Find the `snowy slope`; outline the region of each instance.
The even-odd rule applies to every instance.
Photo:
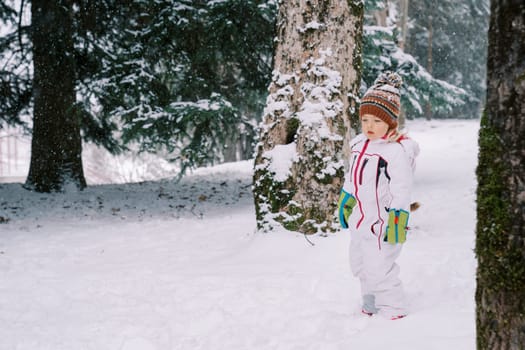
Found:
[[[420,143],[421,151],[416,172],[415,197],[423,206],[411,216],[412,231],[399,261],[411,311],[409,317],[395,321],[360,315],[358,281],[351,276],[348,261],[349,232],[343,232],[327,237],[310,237],[313,247],[302,235],[288,232],[256,233],[251,189],[252,162],[239,162],[196,171],[178,184],[168,180],[135,184],[93,186],[82,192],[49,195],[26,192],[17,184],[0,184],[0,219],[8,222],[0,224],[0,349],[97,349],[149,350],[184,349],[390,349],[475,349],[475,258],[474,254],[475,200],[478,121],[411,121],[409,127],[411,136]]]

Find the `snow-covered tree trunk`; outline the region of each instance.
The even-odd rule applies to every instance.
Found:
[[[328,232],[336,230],[335,212],[337,199],[342,183],[345,163],[349,156],[347,147],[357,120],[356,102],[360,83],[362,30],[364,6],[361,0],[338,1],[334,0],[289,0],[281,2],[277,22],[277,33],[273,75],[263,119],[260,141],[256,149],[254,184],[254,193],[258,227],[264,231],[280,225],[290,230],[306,233]]]
[[[514,350],[525,349],[525,164],[525,4],[522,0],[492,0],[491,11],[487,72],[487,101],[486,110],[482,118],[479,139],[479,162],[477,170],[478,183],[477,202],[477,225],[476,252],[478,260],[476,299],[477,309],[477,349],[498,349]]]

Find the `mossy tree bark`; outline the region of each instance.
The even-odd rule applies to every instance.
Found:
[[[82,165],[81,154],[81,139],[79,115],[75,111],[75,63],[73,41],[73,5],[71,1],[61,0],[31,0],[33,57],[34,69],[33,90],[34,110],[30,168],[25,187],[40,192],[61,191],[70,186],[81,189],[86,186]]]
[[[356,107],[361,71],[361,49],[364,4],[359,0],[338,1],[334,0],[315,0],[309,1],[291,0],[281,2],[277,22],[277,33],[273,75],[263,119],[260,141],[256,149],[254,192],[258,229],[267,230],[280,225],[290,230],[306,233],[329,232],[337,230],[335,213],[337,198],[343,181],[344,167],[349,151],[347,146],[358,118]]]
[[[525,3],[521,0],[492,0],[491,11],[487,73],[487,103],[485,112],[482,118],[479,139],[479,162],[477,172],[478,181],[477,204],[476,252],[478,260],[476,299],[477,349],[517,349],[525,349],[525,144]]]

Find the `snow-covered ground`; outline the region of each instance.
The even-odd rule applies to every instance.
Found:
[[[423,206],[411,215],[411,233],[399,261],[410,307],[408,318],[394,321],[361,315],[358,281],[350,274],[348,262],[349,233],[309,237],[313,246],[300,234],[282,231],[257,234],[251,190],[252,162],[240,162],[198,170],[178,184],[168,180],[134,184],[93,186],[80,193],[42,194],[26,192],[19,184],[0,184],[0,349],[76,350],[259,349],[345,349],[390,350],[475,349],[475,258],[474,254],[475,202],[478,121],[409,121],[410,135],[420,143],[421,151],[416,172],[415,197]]]

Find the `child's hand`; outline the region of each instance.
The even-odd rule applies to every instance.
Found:
[[[389,212],[388,224],[386,230],[384,241],[391,244],[404,243],[406,240],[406,236],[408,228],[407,226],[408,224],[409,212],[402,210],[390,209]]]
[[[356,204],[356,198],[352,195],[343,190],[342,190],[339,198],[338,205],[338,214],[340,223],[343,228],[348,228],[348,220],[352,212],[353,208]]]

